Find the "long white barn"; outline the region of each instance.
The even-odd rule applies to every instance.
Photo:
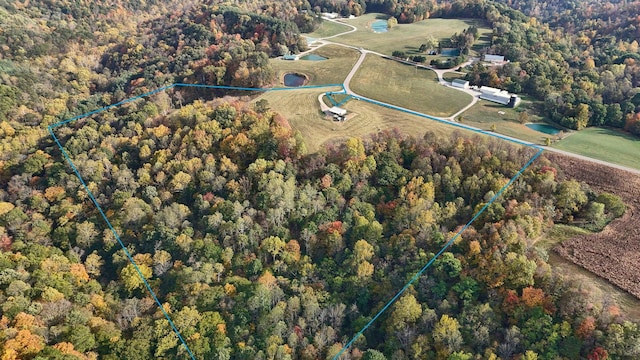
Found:
[[[521,100],[517,95],[511,94],[504,90],[499,89],[485,86],[481,86],[479,90],[481,93],[480,98],[486,100],[502,104],[503,105],[511,107],[516,107]]]

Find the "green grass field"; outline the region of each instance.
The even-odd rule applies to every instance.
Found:
[[[640,169],[640,139],[619,131],[602,128],[589,128],[573,133],[552,146],[564,150],[602,160],[638,169]]]
[[[333,41],[360,47],[390,55],[395,50],[405,51],[409,54],[416,53],[419,47],[429,34],[437,40],[449,39],[455,33],[459,33],[473,24],[479,27],[480,39],[474,44],[474,48],[482,48],[488,39],[486,35],[492,31],[481,21],[470,19],[429,19],[410,24],[400,24],[384,33],[375,33],[371,30],[370,23],[380,19],[387,19],[386,15],[371,13],[352,19],[344,20],[344,22],[357,27],[358,31],[340,36],[332,39]]]
[[[356,93],[363,96],[423,113],[440,117],[449,117],[468,104],[472,99],[471,95],[438,84],[436,74],[430,70],[403,64],[373,55],[368,55],[351,82],[350,87]]]
[[[267,99],[271,109],[278,112],[288,119],[292,127],[300,132],[305,140],[308,152],[318,151],[325,142],[338,141],[354,136],[365,137],[370,134],[387,129],[396,129],[405,134],[416,136],[422,136],[428,131],[445,136],[457,130],[468,136],[473,136],[472,132],[462,130],[417,116],[386,108],[362,101],[350,100],[342,106],[352,114],[348,121],[342,122],[334,122],[319,111],[318,95],[332,89],[303,89],[298,91],[280,91],[266,92],[253,100]]]
[[[322,38],[335,35],[343,32],[351,30],[351,28],[345,25],[343,25],[330,21],[323,20],[318,28],[314,32],[303,34],[303,35],[314,38]]]
[[[455,79],[463,79],[466,75],[466,73],[452,72],[448,72],[443,74],[443,79],[446,81],[450,82]]]
[[[306,74],[309,78],[309,83],[306,85],[342,84],[344,80],[359,57],[359,53],[355,50],[335,45],[325,45],[312,52],[313,53],[327,58],[327,60],[317,61],[304,60],[292,61],[273,59],[270,60],[279,80],[277,86],[284,86],[283,81],[284,74],[291,72],[297,72]]]
[[[518,116],[520,111],[526,111],[529,115],[530,122],[534,122],[544,120],[539,116],[535,114],[534,103],[524,99],[516,109],[510,108],[485,100],[479,100],[475,105],[462,114],[462,123],[485,130],[490,131],[495,124],[496,128],[496,132],[502,134],[535,143],[543,145],[548,135],[533,130],[518,122]],[[501,115],[499,112],[505,112]]]

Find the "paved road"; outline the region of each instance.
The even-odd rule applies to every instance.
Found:
[[[319,44],[313,49],[308,51],[312,51],[322,46],[330,44],[351,48],[360,52],[360,57],[354,65],[344,81],[344,88],[346,93],[393,108],[410,113],[417,113],[417,112],[394,105],[371,99],[357,94],[350,89],[349,84],[356,72],[363,62],[367,54],[377,55],[384,58],[393,59],[400,62],[432,70],[437,74],[439,82],[445,86],[470,94],[473,98],[469,104],[450,117],[444,118],[438,118],[458,127],[486,134],[525,145],[535,145],[545,150],[587,161],[630,172],[636,174],[640,174],[640,170],[597,159],[550,147],[542,146],[526,141],[508,136],[494,133],[470,126],[454,122],[455,118],[462,114],[474,105],[479,99],[479,93],[471,89],[463,89],[453,87],[443,80],[443,74],[455,70],[449,69],[438,69],[425,65],[404,60],[393,58],[381,53],[353,46],[326,40],[357,31],[355,26],[331,19],[325,19],[327,20],[351,27],[351,30],[328,37],[315,40]],[[322,101],[322,94],[318,98],[321,108],[326,106]],[[473,62],[469,61],[459,66],[466,66]],[[433,118],[437,118],[426,114],[421,114]]]
[[[364,60],[367,54],[367,51],[361,50],[361,53],[359,58],[345,79],[343,83],[346,92],[350,94],[356,94],[350,89],[349,85],[351,80]]]

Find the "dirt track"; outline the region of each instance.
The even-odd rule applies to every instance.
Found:
[[[590,185],[594,190],[611,192],[621,197],[627,205],[627,210],[622,217],[612,222],[600,233],[582,236],[571,239],[554,248],[559,255],[610,281],[640,299],[640,226],[640,175],[563,155],[546,152],[545,156],[558,166],[562,176],[584,182]]]

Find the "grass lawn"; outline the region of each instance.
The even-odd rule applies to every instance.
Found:
[[[544,145],[546,137],[551,136],[531,129],[522,124],[518,120],[519,112],[526,111],[529,115],[530,122],[534,122],[543,120],[540,116],[536,115],[534,103],[528,100],[523,100],[515,110],[499,104],[484,100],[480,100],[472,107],[462,114],[462,123],[486,130],[490,131],[493,125],[497,126],[495,132],[538,144]],[[499,112],[505,112],[501,115]]]
[[[446,81],[451,82],[452,80],[459,79],[463,79],[466,75],[466,73],[452,72],[447,72],[443,74],[443,79]]]
[[[350,95],[342,94],[334,94],[331,96],[335,102],[339,104],[344,102],[346,98]],[[335,104],[329,100],[327,96],[323,96],[323,101],[327,106],[331,107],[335,106]]]
[[[548,251],[550,251],[552,247],[568,239],[581,235],[589,234],[590,232],[587,230],[574,226],[562,224],[556,224],[551,229],[544,237],[536,242],[536,246],[538,246]]]
[[[438,84],[436,75],[433,71],[399,63],[395,61],[369,54],[366,58],[351,82],[350,87],[357,94],[380,101],[438,117],[449,117],[472,101],[471,95]]]
[[[314,38],[322,38],[335,35],[343,32],[351,30],[351,28],[345,25],[343,25],[330,21],[323,20],[318,28],[314,32],[308,33],[303,34],[303,35]]]
[[[454,131],[460,131],[467,136],[473,136],[472,132],[459,129],[417,116],[386,108],[362,101],[350,100],[342,106],[355,116],[344,122],[335,122],[326,118],[320,111],[317,96],[329,90],[320,91],[316,89],[304,89],[297,91],[279,91],[267,92],[252,100],[266,99],[269,103],[270,108],[280,113],[287,119],[294,129],[300,131],[306,143],[308,152],[318,151],[325,142],[336,141],[355,136],[365,137],[380,130],[396,128],[403,133],[415,136],[423,136],[428,130],[440,135],[446,136]]]
[[[640,169],[640,139],[616,130],[592,127],[573,133],[562,140],[552,146],[560,149],[629,167]]]
[[[433,18],[410,24],[400,24],[383,33],[374,33],[371,28],[371,22],[382,19],[387,20],[387,15],[371,13],[352,19],[344,20],[345,23],[356,26],[359,30],[332,39],[333,41],[364,48],[389,55],[395,50],[404,51],[408,54],[415,54],[428,35],[432,36],[437,40],[449,39],[455,33],[459,33],[475,24],[479,29],[480,39],[474,44],[474,48],[482,48],[488,40],[487,34],[492,31],[483,22],[473,19],[443,19]]]
[[[312,52],[313,53],[327,58],[327,60],[318,61],[304,60],[292,61],[277,59],[270,59],[271,63],[277,74],[279,81],[276,87],[283,86],[283,78],[286,73],[291,72],[305,73],[309,78],[309,83],[306,85],[342,84],[351,69],[359,57],[359,53],[355,50],[335,45],[325,45]]]
[[[640,301],[636,298],[604,279],[561,257],[551,250],[555,245],[560,243],[575,236],[589,233],[588,231],[578,227],[561,224],[556,224],[544,237],[537,242],[535,246],[539,247],[548,251],[549,258],[547,262],[565,278],[579,282],[589,293],[589,295],[600,299],[609,297],[615,300],[621,308],[623,314],[628,315],[631,320],[640,321]]]

